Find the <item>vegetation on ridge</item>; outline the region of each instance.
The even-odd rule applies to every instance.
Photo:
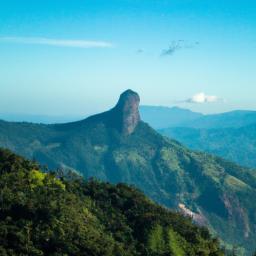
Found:
[[[163,137],[139,119],[137,115],[138,101],[137,94],[127,91],[129,97],[124,97],[129,102],[116,106],[124,106],[93,116],[81,121],[71,123],[54,125],[39,125],[24,123],[14,123],[0,122],[0,146],[8,148],[31,159],[35,159],[42,164],[46,164],[52,169],[60,168],[76,170],[86,178],[94,177],[101,180],[113,183],[127,183],[135,186],[156,202],[164,206],[177,210],[182,210],[186,214],[193,215],[194,220],[201,225],[206,225],[226,243],[237,245],[246,251],[248,256],[255,249],[256,245],[255,237],[256,233],[256,203],[255,199],[256,187],[256,172],[249,169],[243,168],[217,157],[203,153],[193,152],[176,141]],[[124,132],[123,127],[129,125],[128,133]],[[133,94],[136,98],[132,99]]]
[[[10,255],[55,255],[77,255],[100,256],[107,255],[111,256],[142,255],[161,256],[173,255],[177,256],[190,255],[204,255],[219,256],[224,255],[220,247],[217,239],[213,239],[205,228],[200,228],[192,224],[191,220],[183,217],[177,213],[171,212],[155,204],[136,189],[123,184],[113,185],[92,180],[87,182],[73,174],[57,176],[52,173],[42,173],[36,164],[26,160],[5,150],[0,150],[0,252],[1,256]]]

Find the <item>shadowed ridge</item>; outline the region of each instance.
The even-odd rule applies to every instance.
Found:
[[[92,124],[95,122],[103,122],[106,126],[115,128],[123,135],[130,135],[134,131],[138,124],[141,120],[139,112],[139,107],[140,99],[139,94],[129,89],[121,94],[117,103],[114,108],[113,108],[108,111],[91,116],[86,119],[81,121],[68,124],[67,125],[77,125],[77,123],[83,124],[85,125]]]

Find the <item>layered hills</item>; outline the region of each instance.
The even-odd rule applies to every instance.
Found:
[[[182,127],[198,129],[210,129],[233,128],[239,128],[251,125],[256,123],[256,111],[241,110],[237,110],[218,114],[211,114],[205,115],[200,113],[194,112],[190,110],[177,107],[150,106],[141,106],[140,109],[142,120],[150,124],[153,128],[158,129],[163,129],[177,127]]]
[[[0,122],[0,146],[11,149],[15,152],[53,168],[68,169],[75,170],[87,178],[93,177],[113,183],[123,182],[134,185],[139,188],[153,200],[167,207],[178,210],[190,216],[200,225],[207,225],[213,233],[218,234],[222,240],[229,244],[235,244],[244,248],[249,252],[254,250],[256,243],[254,238],[256,234],[256,201],[255,197],[256,189],[256,172],[252,170],[241,167],[217,157],[203,153],[191,151],[176,141],[166,138],[162,136],[141,120],[138,109],[139,105],[139,95],[129,89],[122,94],[116,106],[109,111],[93,116],[81,121],[63,124],[51,125],[46,125],[23,123]]]
[[[152,106],[146,106],[146,105],[140,107],[140,111],[142,120],[149,124],[152,128],[156,129],[160,129],[173,127],[177,127],[182,126],[186,124],[193,123],[197,120],[203,118],[204,116],[203,114],[194,112],[190,110],[177,107]]]
[[[190,148],[194,150],[198,150],[214,154],[234,162],[238,164],[252,168],[256,168],[256,124],[251,124],[251,125],[235,128],[228,127],[226,128],[217,128],[203,129],[184,127],[175,127],[159,130],[160,133],[171,138],[174,138]]]
[[[148,106],[142,106],[140,109],[142,120],[148,123],[160,133],[164,135],[177,140],[191,149],[211,153],[219,156],[243,166],[252,168],[256,168],[256,111],[250,111],[240,110],[217,114],[204,115],[192,111],[175,107],[170,108],[166,107]]]

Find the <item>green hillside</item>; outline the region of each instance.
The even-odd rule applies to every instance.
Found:
[[[109,111],[78,122],[55,125],[39,125],[24,123],[13,123],[1,122],[0,127],[0,145],[29,158],[38,160],[42,164],[46,164],[52,168],[73,169],[79,171],[85,178],[94,177],[114,183],[124,182],[135,185],[153,200],[165,206],[179,210],[188,215],[193,216],[194,221],[202,225],[206,225],[222,239],[227,243],[245,247],[248,253],[256,248],[255,236],[256,232],[256,201],[255,197],[256,189],[256,172],[239,166],[210,155],[191,151],[175,141],[165,138],[141,121],[138,112],[139,96],[130,90],[122,94],[116,107]],[[157,233],[161,232],[157,229]]]
[[[167,210],[155,204],[134,188],[121,184],[115,186],[95,181],[86,182],[76,175],[56,176],[52,173],[43,173],[39,170],[37,165],[0,148],[0,255],[40,255],[55,256],[59,255],[114,256],[134,256],[139,255],[148,256],[173,255],[177,256],[188,255],[206,255],[219,256],[224,255],[217,240],[212,238],[206,229],[197,227],[188,219]]]
[[[208,129],[199,129],[180,127],[175,128],[171,128],[159,130],[160,133],[171,138],[174,138],[182,143],[192,149],[197,150],[208,152],[219,156],[246,167],[256,168],[256,125],[250,125],[245,127],[237,128],[230,128]]]

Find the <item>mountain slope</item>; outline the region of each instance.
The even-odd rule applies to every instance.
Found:
[[[165,129],[159,130],[160,133],[171,138],[174,138],[187,146],[192,149],[197,150],[208,152],[219,156],[229,160],[237,163],[243,166],[247,166],[252,168],[256,168],[256,125],[250,125],[245,127],[237,128],[231,128],[209,129],[199,129],[182,127],[172,128]]]
[[[155,201],[165,206],[184,211],[188,214],[192,213],[198,223],[207,225],[223,239],[228,243],[241,245],[251,252],[256,246],[256,242],[254,238],[256,234],[256,201],[255,197],[256,189],[256,172],[236,165],[210,155],[194,152],[189,150],[177,142],[163,137],[146,124],[140,120],[138,109],[139,101],[139,95],[129,90],[122,94],[116,107],[109,111],[88,118],[78,122],[55,125],[39,125],[23,123],[11,123],[1,122],[0,127],[0,146],[9,148],[32,159],[37,159],[42,164],[47,164],[52,168],[68,168],[77,170],[85,177],[95,177],[115,183],[124,182],[135,185],[142,190]]]
[[[176,213],[171,212],[155,204],[134,188],[121,184],[115,186],[95,181],[84,182],[81,178],[72,174],[57,177],[53,174],[42,173],[36,164],[23,159],[9,152],[0,149],[0,251],[0,255],[68,255],[73,256],[77,255],[92,256],[132,256],[141,255],[145,256],[184,255],[208,255],[219,256],[224,255],[220,248],[217,239],[212,239],[206,229],[196,227],[191,221]]]

